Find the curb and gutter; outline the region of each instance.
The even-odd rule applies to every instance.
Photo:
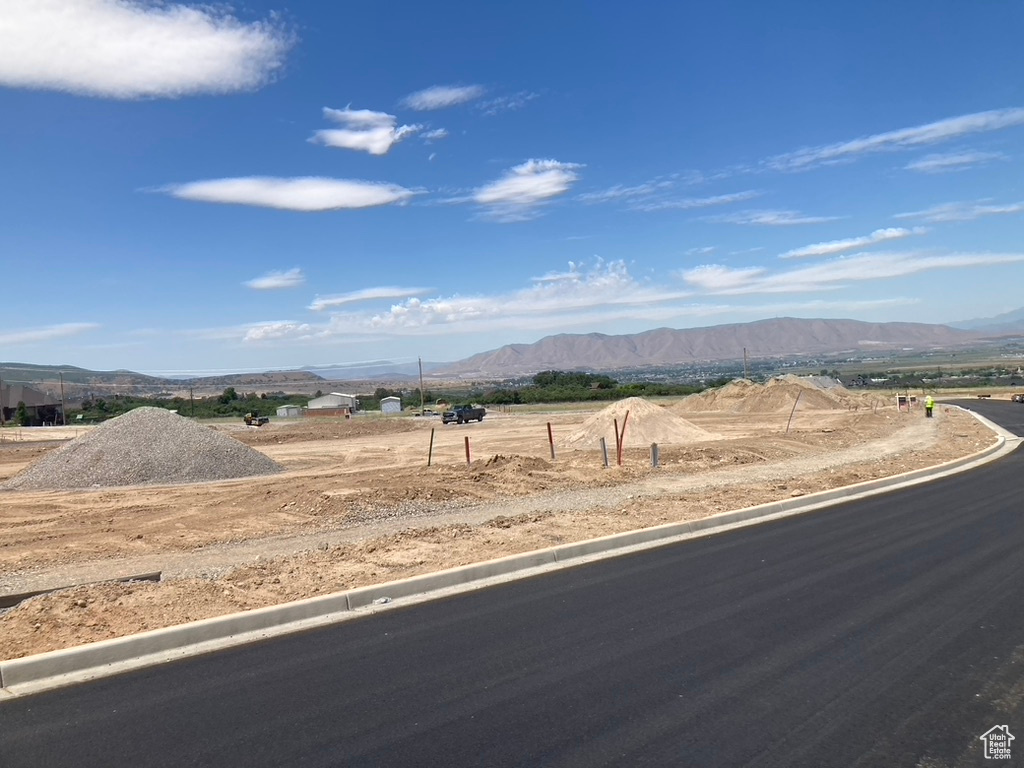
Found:
[[[598,560],[817,510],[842,502],[863,498],[962,472],[999,458],[1014,450],[1022,439],[975,413],[968,411],[998,435],[994,444],[980,451],[940,465],[798,497],[768,503],[685,522],[678,522],[556,546],[394,581],[223,616],[6,661],[0,661],[0,700],[56,688],[331,624],[397,606],[410,605]]]

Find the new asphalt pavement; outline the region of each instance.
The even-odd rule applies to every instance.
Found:
[[[628,555],[419,605],[390,610],[317,630],[39,694],[0,701],[0,766],[169,766],[826,766],[923,766],[987,765],[980,736],[998,723],[1021,738],[1008,765],[1024,764],[1024,458],[1020,450],[976,470],[829,509]],[[1017,434],[1024,434],[1024,404],[972,402],[966,404]]]

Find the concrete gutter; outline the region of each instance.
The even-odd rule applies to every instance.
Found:
[[[0,662],[0,699],[57,688],[188,657],[332,624],[398,606],[410,605],[620,555],[817,510],[842,502],[863,498],[962,472],[999,458],[1015,449],[1022,439],[975,413],[969,412],[997,434],[997,442],[979,452],[934,467],[724,513],[692,521],[679,522],[572,543],[380,584],[190,623],[7,661]]]

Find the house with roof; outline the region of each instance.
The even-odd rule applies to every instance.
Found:
[[[24,403],[28,418],[29,425],[34,426],[63,423],[63,417],[60,399],[47,393],[22,384],[4,384],[0,385],[0,424],[6,424],[15,421],[20,403]]]

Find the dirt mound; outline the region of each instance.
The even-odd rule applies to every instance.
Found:
[[[106,422],[54,450],[33,463],[1,487],[11,490],[56,490],[150,484],[173,484],[203,482],[277,473],[284,468],[264,455],[233,439],[164,409],[149,407],[141,407]]]
[[[861,398],[848,391],[839,383],[823,377],[800,377],[789,374],[773,378],[761,385],[745,379],[737,379],[720,388],[705,391],[688,397],[678,404],[675,409],[682,413],[705,412],[711,411],[741,413],[765,413],[790,411],[796,403],[799,411],[816,410],[843,410],[866,406]]]
[[[529,456],[496,454],[485,461],[483,471],[506,471],[510,470],[524,472],[546,470],[551,468],[550,463],[541,458]]]
[[[602,436],[611,450],[615,448],[615,420],[620,431],[625,426],[624,440],[627,447],[648,447],[651,443],[666,444],[678,444],[717,439],[717,435],[708,432],[665,408],[638,397],[630,397],[615,403],[590,416],[578,430],[567,438],[566,443],[573,447],[586,448],[596,448]]]

